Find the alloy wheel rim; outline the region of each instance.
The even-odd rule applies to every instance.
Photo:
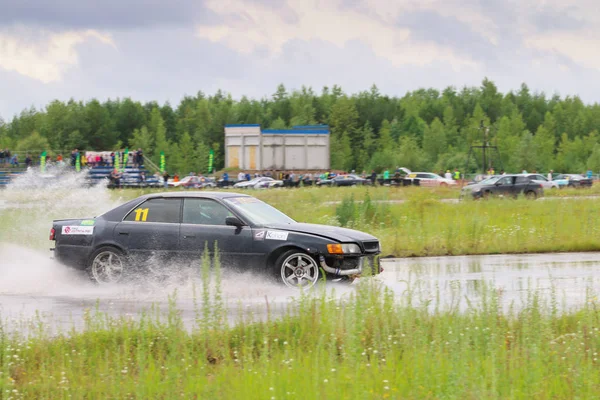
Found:
[[[292,288],[304,288],[306,289],[314,286],[318,279],[319,273],[318,266],[313,258],[303,253],[295,253],[286,258],[282,264],[281,269],[281,277],[285,285]]]
[[[114,283],[119,282],[123,274],[123,264],[120,256],[110,251],[105,251],[98,254],[94,259],[92,266],[92,274],[95,280],[99,283]]]

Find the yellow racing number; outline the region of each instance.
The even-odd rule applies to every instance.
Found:
[[[139,221],[146,222],[148,214],[148,208],[142,209],[141,208],[135,210],[135,221]]]

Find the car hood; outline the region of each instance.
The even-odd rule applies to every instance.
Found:
[[[269,224],[264,227],[268,228],[291,232],[304,233],[323,237],[342,242],[367,241],[379,240],[376,237],[360,231],[344,228],[326,225],[302,223],[295,223],[293,224]]]

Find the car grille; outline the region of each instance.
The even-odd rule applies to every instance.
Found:
[[[379,252],[380,248],[379,247],[379,241],[364,241],[363,244],[366,253],[375,253]]]

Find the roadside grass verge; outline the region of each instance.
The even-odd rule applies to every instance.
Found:
[[[382,244],[383,256],[403,257],[482,254],[593,251],[600,251],[600,203],[596,198],[529,200],[493,199],[482,201],[444,202],[436,192],[419,188],[304,188],[291,190],[244,191],[267,202],[300,222],[344,226],[367,232],[379,238]],[[81,204],[55,202],[51,193],[48,198],[31,208],[0,210],[0,241],[21,244],[44,250],[50,244],[47,238],[52,219],[91,217],[98,207],[83,198]],[[103,210],[120,203],[140,195],[142,191],[111,191],[109,200],[101,202]],[[394,198],[402,196],[403,202],[386,202]]]
[[[115,318],[95,310],[88,310],[84,317],[84,329],[51,335],[43,323],[33,323],[28,336],[0,328],[0,397],[4,399],[109,398],[156,399],[190,398],[205,399],[381,399],[407,398],[411,399],[592,398],[600,392],[600,330],[600,314],[591,292],[583,308],[577,311],[559,310],[557,296],[546,302],[531,290],[524,305],[502,312],[502,295],[490,288],[481,288],[481,300],[476,305],[463,298],[467,309],[441,308],[434,302],[419,303],[409,288],[399,299],[372,278],[358,283],[354,292],[342,299],[330,293],[300,294],[281,318],[256,321],[251,315],[241,314],[237,323],[230,325],[224,317],[221,295],[202,285],[195,326],[185,327],[175,306],[175,294],[165,317],[155,308],[136,318]]]

